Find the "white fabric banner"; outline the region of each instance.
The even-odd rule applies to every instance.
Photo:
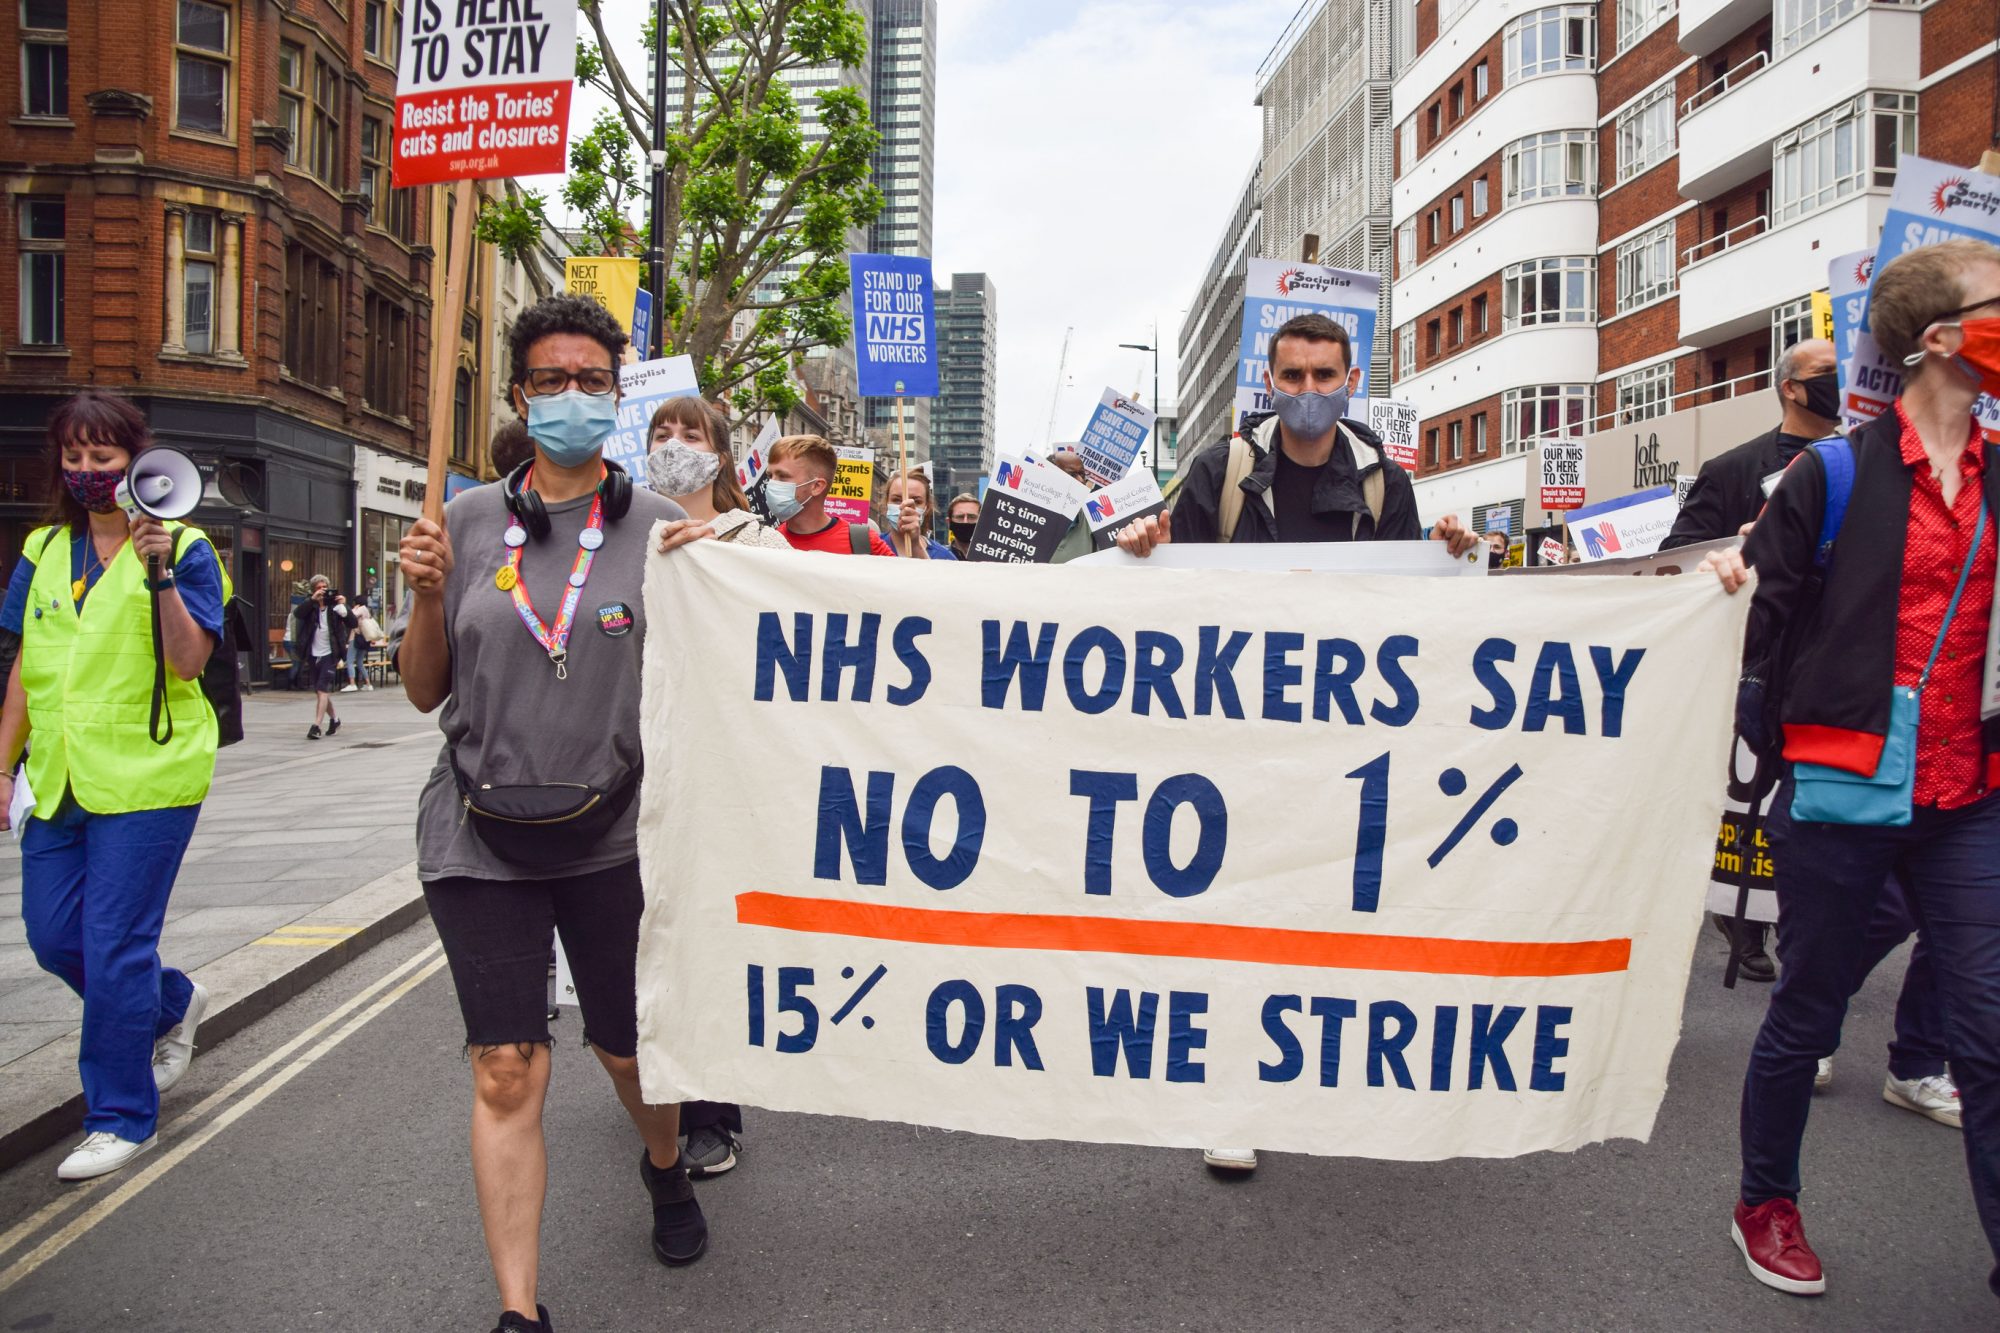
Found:
[[[647,896],[638,971],[641,1076],[648,1101],[696,1097],[1014,1136],[1191,1147],[1219,1144],[1397,1159],[1510,1155],[1649,1134],[1663,1093],[1713,854],[1746,597],[1726,598],[1710,579],[1463,580],[1361,575],[825,560],[705,543],[657,560],[647,580],[641,853]]]

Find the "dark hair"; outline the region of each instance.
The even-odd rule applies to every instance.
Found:
[[[1354,363],[1351,340],[1347,330],[1326,316],[1315,313],[1297,315],[1284,323],[1273,336],[1269,348],[1269,361],[1275,369],[1279,344],[1286,338],[1297,338],[1312,342],[1335,342],[1341,349],[1347,369],[1352,370]]]
[[[510,367],[510,387],[523,384],[528,370],[527,359],[529,348],[538,340],[555,334],[575,334],[595,339],[606,349],[613,367],[617,367],[629,340],[624,331],[603,305],[587,297],[566,293],[546,297],[520,312],[509,333]]]
[[[700,426],[708,443],[719,460],[719,467],[711,488],[711,502],[719,514],[735,511],[750,511],[750,503],[737,479],[736,467],[729,438],[731,428],[726,417],[711,405],[696,397],[676,396],[664,400],[656,409],[648,425],[646,445],[650,454],[652,447],[652,435],[663,423]]]
[[[525,424],[517,419],[504,423],[494,432],[489,447],[490,457],[494,470],[503,477],[509,475],[522,463],[528,460],[534,454],[534,446]]]
[[[127,399],[104,391],[88,388],[58,404],[49,417],[46,425],[52,486],[46,518],[49,523],[69,526],[72,532],[82,532],[89,523],[89,513],[74,499],[63,479],[62,454],[66,443],[85,442],[122,448],[134,457],[153,442],[144,415]]]

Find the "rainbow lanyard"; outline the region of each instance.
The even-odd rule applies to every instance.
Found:
[[[567,679],[566,650],[574,624],[575,614],[597,550],[603,543],[603,500],[600,493],[594,500],[585,526],[578,536],[578,549],[558,616],[552,628],[546,626],[533,608],[520,569],[528,534],[517,518],[511,521],[503,538],[509,553],[497,581],[510,594],[517,613],[555,666],[558,680]],[[532,485],[532,471],[523,483],[524,490]]]

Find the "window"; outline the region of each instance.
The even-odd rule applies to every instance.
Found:
[[[1502,281],[1503,317],[1505,329],[1561,322],[1596,322],[1595,259],[1586,257],[1555,257],[1526,261],[1504,269]]]
[[[1502,454],[1523,453],[1543,437],[1580,438],[1584,433],[1591,390],[1586,384],[1536,386],[1508,390],[1502,398]]]
[[[1790,346],[1815,337],[1812,299],[1809,295],[1779,305],[1772,311],[1772,333],[1771,356],[1773,365]]]
[[[1455,462],[1463,459],[1463,423],[1459,421],[1453,421],[1448,424],[1449,458]]]
[[[208,354],[215,350],[215,302],[218,267],[218,216],[214,211],[194,210],[185,215],[183,226],[184,277],[182,294],[185,327],[183,345],[189,353]]]
[[[339,170],[340,128],[337,110],[341,82],[332,65],[316,55],[313,60],[312,89],[312,118],[308,171],[322,181],[337,188],[340,183]]]
[[[1676,122],[1674,118],[1673,86],[1670,81],[1619,115],[1617,119],[1617,177],[1620,182],[1633,178],[1661,162],[1676,150]]]
[[[1505,202],[1509,206],[1538,199],[1571,196],[1587,196],[1594,193],[1596,177],[1596,135],[1589,131],[1570,130],[1544,133],[1523,138],[1507,146],[1503,154]]]
[[[1429,244],[1435,248],[1441,241],[1441,210],[1434,209],[1428,214],[1428,226]]]
[[[327,389],[338,388],[341,322],[340,274],[336,266],[304,246],[293,242],[286,248],[286,280],[283,366],[295,378]]]
[[[1438,467],[1438,446],[1439,432],[1435,427],[1426,431],[1425,436],[1425,453],[1424,466],[1428,469]]]
[[[1901,154],[1916,151],[1916,95],[1905,93],[1873,93],[1847,101],[1777,139],[1773,151],[1773,174],[1776,203],[1776,222],[1783,222],[1815,210],[1871,185],[1885,188],[1893,183]]]
[[[1863,8],[1866,0],[1777,0],[1773,15],[1777,54],[1781,57],[1807,44]]]
[[[1413,322],[1400,327],[1397,334],[1397,353],[1398,375],[1403,378],[1414,375],[1416,368],[1416,328]]]
[[[1510,86],[1525,78],[1554,73],[1588,71],[1594,67],[1596,19],[1592,6],[1574,5],[1545,9],[1520,16],[1507,23],[1504,38],[1506,83]]]
[[[1397,259],[1400,273],[1406,273],[1415,266],[1416,256],[1416,225],[1414,219],[1406,221],[1397,228]]]
[[[1484,294],[1473,297],[1472,306],[1472,330],[1475,335],[1483,335],[1489,331],[1489,300]]]
[[[473,376],[468,369],[461,367],[456,372],[453,399],[453,420],[452,457],[456,462],[471,463],[471,436],[473,401]]]
[[[1474,219],[1482,217],[1487,213],[1489,205],[1488,201],[1489,195],[1488,182],[1486,178],[1482,177],[1473,181],[1471,186],[1472,206],[1471,212]]]
[[[1442,320],[1433,319],[1426,324],[1426,348],[1427,356],[1434,358],[1438,356],[1441,350],[1442,334]]]
[[[20,339],[24,345],[55,346],[64,345],[66,201],[62,198],[23,198],[18,205],[20,248]]]
[[[1449,313],[1450,344],[1455,347],[1462,345],[1465,339],[1465,329],[1464,312],[1462,307],[1455,307]]]
[[[297,166],[302,159],[306,118],[304,108],[304,79],[305,59],[303,49],[296,43],[280,42],[277,79],[280,86],[280,120],[289,133],[286,161],[288,166]]]
[[[1619,420],[1621,424],[1628,424],[1667,414],[1671,409],[1673,366],[1671,362],[1665,362],[1619,376],[1616,382]]]
[[[396,64],[400,31],[400,3],[393,3],[389,0],[365,0],[363,24],[363,45],[366,53],[390,64]]]
[[[1617,21],[1617,51],[1621,55],[1676,12],[1677,0],[1618,0]]]
[[[1434,142],[1440,137],[1442,126],[1442,103],[1433,103],[1427,111],[1428,131],[1428,138]]]
[[[409,413],[410,316],[403,307],[377,293],[367,292],[364,299],[365,334],[363,394],[367,406],[391,416],[407,417]]]
[[[1475,101],[1484,100],[1489,94],[1489,63],[1483,60],[1475,66],[1473,73],[1474,93]]]
[[[369,221],[377,226],[386,226],[390,174],[385,160],[389,146],[389,138],[385,122],[377,118],[364,116],[361,122],[359,192],[369,200]]]
[[[21,7],[24,113],[28,117],[68,118],[68,98],[67,0],[23,0]]]
[[[1673,251],[1674,225],[1669,221],[1620,246],[1617,252],[1617,310],[1621,313],[1674,291],[1676,278]]]
[[[1402,166],[1406,169],[1415,163],[1418,157],[1417,118],[1413,116],[1403,122],[1399,130],[1399,159]]]
[[[1449,93],[1451,111],[1450,112],[1453,123],[1464,118],[1466,111],[1465,86],[1462,81],[1453,85]]]
[[[1487,416],[1483,412],[1471,418],[1473,451],[1475,456],[1482,456],[1486,454],[1488,445]]]
[[[219,136],[229,135],[230,11],[225,6],[198,0],[178,0],[176,35],[175,129]]]
[[[1464,213],[1465,200],[1461,194],[1451,198],[1450,205],[1451,231],[1455,235],[1463,229],[1465,220]]]

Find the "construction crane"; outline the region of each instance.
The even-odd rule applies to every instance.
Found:
[[[1045,450],[1053,441],[1053,429],[1060,402],[1060,397],[1064,387],[1067,358],[1071,340],[1074,330],[1072,325],[1066,328],[1055,381],[1055,388],[1048,423],[1045,429],[1044,444]]]

